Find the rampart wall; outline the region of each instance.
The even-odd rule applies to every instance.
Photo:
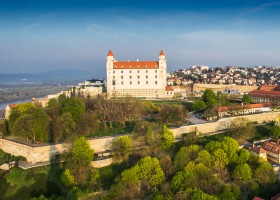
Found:
[[[238,85],[232,85],[216,84],[194,84],[193,87],[193,91],[204,91],[206,89],[211,89],[215,91],[223,90],[228,89],[237,89],[239,93],[245,93],[249,92],[258,88],[258,86],[254,86]]]
[[[52,156],[56,154],[61,154],[69,148],[67,144],[44,145],[40,146],[32,146],[28,145],[5,139],[0,139],[0,148],[7,153],[11,154],[15,156],[22,156],[26,158],[28,162],[33,163],[49,161]],[[224,130],[228,128],[232,120],[237,117],[231,117],[229,118],[223,118],[215,122],[200,124],[184,126],[177,128],[170,128],[174,133],[175,137],[179,138],[181,134],[185,133],[189,133],[195,131],[200,134],[206,135],[206,134]],[[88,139],[90,144],[91,148],[93,148],[95,152],[103,152],[110,149],[110,145],[112,142],[112,140],[118,136],[112,137],[107,137]],[[268,113],[249,115],[241,116],[248,119],[253,122],[261,123],[271,121],[276,119],[280,112],[272,112]]]

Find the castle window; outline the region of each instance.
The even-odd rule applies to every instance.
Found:
[[[137,72],[138,73],[140,73],[139,69]]]
[[[115,71],[112,72],[115,73]]]
[[[123,73],[123,71],[120,72]]]
[[[146,75],[146,78],[148,78],[148,75]]]
[[[130,86],[132,83],[132,81],[130,81]]]
[[[132,76],[129,76],[130,79],[132,79]]]
[[[146,84],[148,84],[148,81],[146,81]]]
[[[140,81],[138,81],[138,84],[140,84]]]
[[[155,75],[155,78],[157,78],[157,75]]]
[[[123,85],[123,81],[121,81],[121,85]]]
[[[155,73],[157,73],[157,70],[155,70]]]
[[[133,72],[131,71],[130,69],[129,73]]]
[[[113,76],[113,79],[115,79],[115,76]]]
[[[148,73],[148,70],[146,70],[146,73]]]
[[[112,83],[112,85],[116,85],[116,80],[113,80]]]
[[[155,84],[157,84],[157,81],[155,81]]]
[[[138,74],[137,78],[139,79],[140,77]]]

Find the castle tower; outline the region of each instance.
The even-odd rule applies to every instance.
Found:
[[[107,71],[109,69],[113,69],[113,62],[115,61],[114,56],[111,50],[110,49],[107,55],[106,63]]]
[[[159,56],[159,68],[162,69],[166,69],[166,60],[165,55],[163,51],[164,50],[161,50]]]

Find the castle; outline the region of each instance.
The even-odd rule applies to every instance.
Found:
[[[173,91],[170,87],[166,87],[167,84],[166,77],[167,64],[164,52],[161,50],[157,61],[117,61],[114,56],[110,49],[107,56],[106,64],[107,78],[107,94],[109,98],[114,97],[122,97],[129,96],[143,98],[164,98],[173,96]]]

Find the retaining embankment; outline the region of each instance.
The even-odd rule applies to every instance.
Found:
[[[19,143],[18,142],[5,139],[0,139],[0,149],[7,153],[11,154],[15,156],[22,156],[26,158],[27,162],[34,163],[50,161],[51,158],[56,154],[61,154],[69,149],[67,144],[42,145],[40,146],[33,146],[25,144]],[[223,118],[215,122],[200,124],[184,126],[177,128],[171,128],[176,138],[180,137],[184,133],[189,133],[195,131],[198,133],[203,135],[228,129],[229,126],[232,120],[237,117],[231,117],[229,118]],[[103,152],[110,149],[111,141],[118,136],[108,137],[96,138],[88,139],[91,148],[93,148],[95,152]],[[270,121],[275,120],[278,115],[280,115],[280,112],[272,112],[268,113],[249,115],[241,116],[248,119],[253,122],[261,123]]]

